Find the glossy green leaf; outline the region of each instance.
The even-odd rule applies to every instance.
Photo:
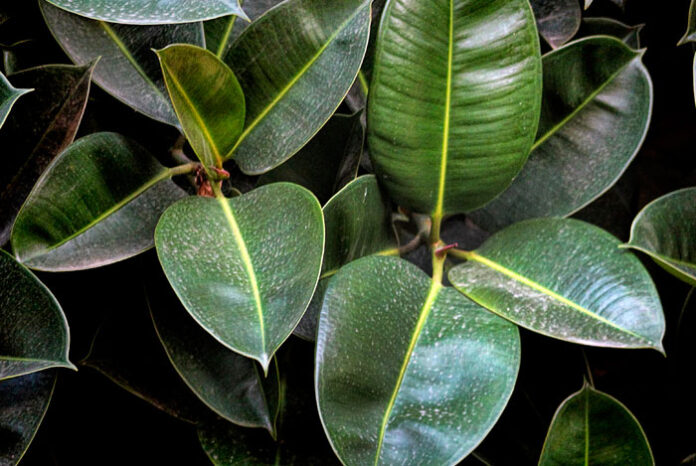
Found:
[[[696,0],[692,0],[690,5],[689,12],[688,20],[687,29],[684,35],[677,44],[682,45],[691,42],[696,42]]]
[[[167,94],[159,63],[152,49],[161,49],[173,43],[186,43],[203,46],[205,42],[201,23],[158,26],[132,26],[108,23],[79,16],[53,6],[42,0],[40,5],[45,20],[55,38],[74,63],[81,65],[89,63],[100,57],[94,71],[93,79],[98,85],[125,104],[150,117],[171,125],[180,126]]]
[[[242,132],[245,119],[245,100],[239,83],[233,72],[212,53],[202,48],[190,45],[172,45],[158,52],[166,84],[176,112],[188,140],[200,160],[207,166],[216,166],[221,167],[223,158],[232,148]]]
[[[393,199],[404,207],[439,218],[446,214],[465,212],[481,206],[505,189],[523,166],[536,133],[541,99],[541,64],[537,31],[528,0],[439,0],[425,2],[421,0],[393,0],[386,6],[381,23],[368,108],[368,142],[374,167]]]
[[[516,380],[520,359],[519,333],[515,326],[486,311],[451,288],[445,288],[433,281],[415,266],[402,259],[372,256],[361,259],[345,266],[332,279],[325,296],[317,338],[315,383],[319,410],[330,441],[344,464],[352,465],[409,463],[413,464],[454,465],[473,450],[494,425],[508,401]]]
[[[490,231],[495,231],[521,220],[538,217],[568,216],[590,203],[609,189],[619,178],[638,152],[646,135],[651,118],[653,93],[651,80],[641,60],[642,52],[632,50],[618,39],[607,37],[590,37],[569,44],[544,56],[544,97],[537,141],[525,167],[507,191],[471,216],[477,224]],[[568,69],[576,70],[569,75]]]
[[[18,260],[31,268],[52,271],[68,271],[102,266],[132,257],[154,246],[154,231],[160,215],[172,203],[186,196],[185,192],[170,180],[173,170],[165,167],[137,143],[114,133],[97,133],[78,140],[54,160],[41,177],[18,214],[11,236],[13,250]]]
[[[155,234],[157,251],[164,270],[175,291],[193,317],[213,336],[230,349],[259,361],[266,371],[274,353],[291,333],[306,310],[319,278],[324,246],[324,224],[320,206],[315,197],[306,189],[287,183],[278,183],[262,187],[234,199],[188,198],[176,203],[163,214]]]
[[[628,409],[616,399],[586,384],[583,388],[566,399],[559,407],[555,414],[548,432],[539,463],[540,466],[561,466],[588,465],[621,466],[627,465],[650,466],[655,464],[648,441],[638,421]]]
[[[56,382],[56,371],[47,371],[23,376],[9,380],[0,381],[0,432],[2,432],[2,440],[0,444],[0,464],[7,465],[15,465],[19,463],[29,446],[38,430],[50,403]]]
[[[10,231],[16,215],[40,175],[55,157],[72,143],[81,121],[89,93],[92,67],[84,67],[61,65],[48,65],[19,72],[12,75],[12,83],[16,86],[36,89],[18,101],[0,133],[0,145],[3,149],[3,169],[0,173],[0,245],[6,243],[10,236]]]
[[[322,204],[328,201],[338,190],[357,177],[361,157],[363,152],[364,134],[364,128],[361,123],[362,111],[351,115],[334,115],[312,140],[294,156],[283,164],[260,177],[259,181],[260,185],[283,181],[296,183],[312,191]]]
[[[354,81],[365,53],[370,29],[370,0],[339,0],[329,3],[324,0],[289,0],[270,10],[246,29],[226,55],[225,61],[237,75],[247,101],[247,117],[244,131],[234,147],[227,153],[226,158],[234,157],[243,172],[250,174],[261,174],[279,165],[296,153],[326,122],[336,110]]]
[[[314,296],[304,317],[295,330],[295,334],[309,340],[314,340],[325,291],[331,279],[341,267],[350,262],[365,256],[375,254],[398,254],[398,245],[391,219],[391,211],[389,202],[381,192],[374,175],[367,175],[359,178],[349,184],[333,197],[323,208],[326,227],[326,242],[321,277]]]
[[[20,376],[53,367],[74,368],[68,358],[70,340],[68,325],[60,305],[50,291],[27,269],[18,263],[7,253],[0,250],[0,323],[0,380]]]
[[[4,75],[0,72],[0,128],[1,128],[14,104],[19,97],[32,90],[26,89],[17,89],[12,86]]]
[[[274,435],[279,393],[277,369],[265,378],[256,362],[231,351],[219,343],[196,322],[179,306],[166,308],[154,300],[150,300],[150,311],[159,338],[172,364],[186,384],[209,408],[222,417],[236,424],[248,427],[262,427]]]
[[[555,49],[562,45],[572,38],[577,32],[581,23],[581,9],[578,0],[531,0],[531,5],[534,11],[540,35],[544,38],[551,47]]]
[[[232,14],[246,19],[246,16],[240,5],[239,0],[169,0],[165,1],[155,0],[47,0],[48,2],[73,13],[90,18],[115,23],[142,25],[188,23],[211,19]]]
[[[666,195],[655,200],[642,209],[633,222],[630,239],[626,246],[649,255],[653,260],[673,275],[696,287],[696,188],[686,188]]]
[[[530,220],[513,225],[495,234],[474,252],[466,253],[467,261],[449,271],[449,279],[456,288],[479,304],[519,325],[539,333],[566,341],[594,346],[629,348],[652,348],[662,351],[662,340],[665,329],[665,322],[658,294],[649,275],[637,257],[619,248],[620,242],[613,236],[597,227],[577,220],[548,218]]]
[[[641,24],[633,26],[622,23],[612,18],[599,17],[583,18],[580,29],[576,37],[579,38],[600,35],[607,35],[615,37],[619,39],[633,49],[640,49],[640,33],[645,25]]]

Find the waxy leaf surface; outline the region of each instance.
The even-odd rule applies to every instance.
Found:
[[[97,267],[129,258],[154,246],[154,231],[160,215],[171,204],[187,194],[170,180],[171,171],[163,166],[149,153],[135,142],[114,133],[96,133],[78,140],[56,158],[39,180],[20,211],[12,232],[12,246],[16,256],[24,264],[32,268],[51,271],[66,271]]]
[[[577,32],[581,23],[581,9],[578,0],[531,0],[531,4],[535,14],[540,35],[545,39],[552,48],[557,48],[565,43],[573,37]]]
[[[523,166],[537,130],[541,98],[541,63],[538,37],[533,15],[528,0],[392,0],[386,7],[381,21],[368,107],[368,143],[375,170],[396,203],[412,210],[439,218],[446,214],[466,212],[485,204],[507,187]]]
[[[530,220],[513,225],[492,236],[478,250],[468,253],[468,261],[449,271],[449,279],[456,288],[479,304],[519,325],[539,333],[566,341],[594,346],[629,348],[652,348],[662,351],[662,339],[665,329],[665,322],[658,294],[648,273],[636,256],[619,248],[620,242],[610,234],[594,226],[577,220],[551,218]]]
[[[544,98],[538,136],[528,162],[507,191],[471,216],[475,222],[489,231],[495,231],[521,220],[538,217],[565,216],[572,214],[602,195],[615,183],[638,152],[646,135],[651,118],[653,93],[651,80],[641,60],[642,52],[634,51],[618,39],[609,37],[590,37],[569,44],[544,56]]]
[[[620,466],[629,465],[650,466],[655,464],[646,436],[637,420],[629,410],[616,399],[586,384],[579,392],[573,394],[561,404],[555,414],[548,432],[539,463],[540,466],[564,466],[587,465]]]
[[[94,82],[116,98],[136,110],[154,119],[178,127],[179,123],[167,94],[159,63],[153,49],[158,50],[174,43],[186,43],[203,46],[204,42],[203,30],[200,23],[157,26],[133,26],[109,23],[75,15],[41,0],[40,4],[45,20],[54,36],[71,60],[80,66],[89,63],[100,57],[93,74]]]
[[[414,265],[400,258],[382,257],[366,257],[345,266],[334,276],[325,295],[317,338],[315,383],[319,409],[325,429],[334,449],[345,465],[397,464],[406,461],[413,464],[454,465],[475,448],[493,426],[507,403],[516,379],[520,360],[519,332],[514,325],[486,311],[451,288],[445,288],[433,281]]]
[[[215,338],[234,351],[257,360],[267,369],[274,353],[295,328],[305,311],[313,294],[320,274],[324,243],[324,224],[320,205],[314,196],[304,188],[287,183],[277,183],[259,188],[239,197],[231,199],[197,197],[181,200],[164,212],[156,231],[155,238],[158,255],[169,281],[191,315]]]
[[[324,0],[289,0],[270,10],[248,27],[234,44],[224,60],[236,74],[243,89],[247,105],[246,125],[238,142],[226,156],[234,158],[244,173],[261,174],[279,165],[296,153],[322,127],[335,111],[355,80],[367,46],[370,27],[370,0],[339,0],[329,3]]]
[[[7,117],[15,102],[24,94],[31,91],[28,89],[17,89],[12,86],[4,75],[0,72],[0,128],[2,127]]]
[[[633,26],[622,23],[612,18],[604,17],[583,18],[580,29],[576,37],[579,38],[600,35],[606,35],[618,38],[627,45],[633,49],[640,49],[640,33],[645,25],[641,24]]]
[[[175,109],[187,138],[198,157],[207,167],[214,166],[221,167],[224,156],[230,151],[239,137],[244,126],[245,114],[245,100],[239,82],[230,69],[212,53],[202,48],[189,45],[172,45],[158,52],[166,84]]]
[[[693,286],[696,286],[696,188],[687,188],[673,192],[655,200],[646,206],[635,219],[632,226],[630,239],[627,246],[648,255],[670,273]]]
[[[0,333],[0,380],[20,376],[53,367],[75,368],[68,360],[68,355],[70,339],[68,325],[60,305],[48,289],[27,269],[17,262],[7,253],[0,251]]]

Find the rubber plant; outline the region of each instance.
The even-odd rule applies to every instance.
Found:
[[[606,18],[581,19],[590,2],[526,0],[208,0],[161,2],[150,0],[39,0],[38,13],[72,64],[43,64],[21,70],[18,51],[7,47],[0,83],[0,147],[8,147],[0,187],[2,239],[7,251],[0,253],[0,432],[13,432],[12,441],[0,443],[0,463],[18,463],[40,425],[61,368],[76,369],[68,357],[69,329],[58,301],[33,273],[82,271],[125,261],[146,265],[153,246],[160,266],[149,269],[142,300],[151,316],[138,324],[153,330],[164,364],[146,372],[153,382],[168,380],[169,393],[160,398],[105,362],[112,357],[102,342],[110,331],[105,323],[79,367],[96,369],[170,414],[195,424],[202,447],[214,464],[456,464],[472,454],[500,419],[515,388],[521,362],[520,329],[578,345],[664,352],[665,317],[655,284],[636,251],[644,253],[673,274],[696,287],[696,190],[683,189],[651,203],[636,218],[627,244],[592,223],[568,218],[611,189],[638,153],[651,120],[653,92],[636,29]],[[586,384],[557,408],[538,464],[654,464],[652,452],[641,426],[625,405],[594,387],[591,370]],[[94,92],[103,101],[108,93],[170,139],[133,138],[81,120]],[[311,402],[291,385],[293,367],[282,351],[299,337],[315,345]],[[306,448],[325,439],[303,438],[301,418],[318,414],[329,448]],[[467,231],[483,232],[474,240],[449,241],[453,226],[463,218]]]

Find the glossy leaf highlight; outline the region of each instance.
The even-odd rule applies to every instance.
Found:
[[[13,87],[4,75],[0,72],[0,128],[1,128],[14,104],[19,97],[32,90],[26,89],[17,89]]]

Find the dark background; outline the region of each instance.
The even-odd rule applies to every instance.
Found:
[[[696,302],[679,319],[688,288],[650,262],[645,261],[660,290],[667,322],[665,343],[668,359],[653,351],[586,348],[545,338],[523,330],[523,359],[514,397],[497,425],[476,453],[492,465],[536,464],[553,412],[566,397],[580,388],[587,373],[584,351],[597,388],[618,398],[635,414],[645,430],[659,465],[676,465],[696,452],[696,406],[694,366],[696,359]],[[629,24],[645,24],[640,40],[647,49],[644,59],[654,81],[655,97],[652,124],[641,152],[616,187],[576,216],[604,227],[625,241],[634,215],[648,202],[661,195],[686,186],[696,186],[696,118],[692,82],[693,47],[675,45],[686,28],[688,1],[627,0],[625,11],[606,0],[596,0],[585,16],[609,16]],[[171,416],[126,391],[93,368],[80,365],[80,372],[60,371],[54,397],[43,424],[22,465],[135,464],[210,464],[198,443],[194,425]],[[92,271],[63,274],[38,274],[60,300],[70,323],[72,337],[71,360],[79,363],[88,353],[95,333],[100,329],[102,363],[117,374],[145,384],[147,390],[167,398],[185,397],[180,382],[167,371],[166,358],[152,330],[144,297],[144,284],[162,275],[153,252],[127,262]],[[176,137],[175,131],[139,115],[94,86],[79,135],[108,130],[130,135],[163,159]],[[1,43],[8,38],[33,40],[17,49],[17,56],[24,65],[68,62],[43,25],[34,2],[24,1],[1,6],[15,11],[14,20],[3,26]],[[313,406],[312,380],[313,346],[293,337],[281,351],[281,369],[287,378],[289,392],[308,406]],[[286,442],[293,448],[330,453],[315,413],[311,407],[288,423]],[[482,464],[480,459],[470,458],[464,464]]]

